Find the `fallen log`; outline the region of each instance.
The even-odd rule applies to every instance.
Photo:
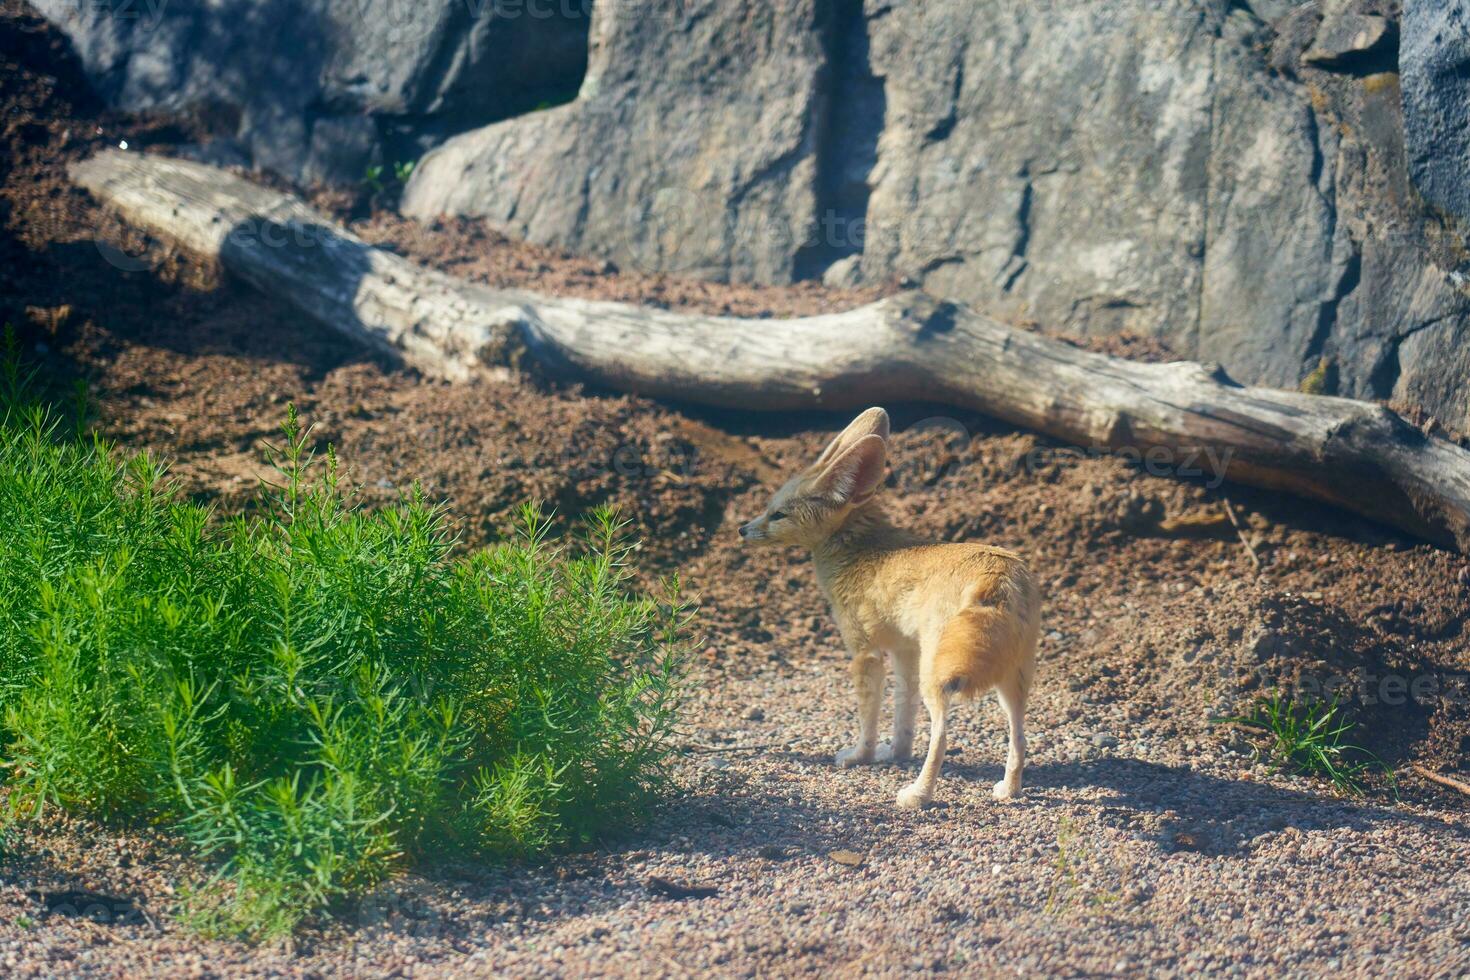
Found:
[[[1364,402],[1237,385],[1218,368],[1190,362],[1147,364],[1101,355],[1004,325],[966,307],[910,291],[841,313],[784,320],[716,317],[484,287],[427,269],[362,241],[294,198],[202,164],[110,150],[72,167],[73,178],[129,221],[190,250],[217,258],[227,271],[337,330],[433,375],[462,381],[529,355],[546,372],[651,396],[744,410],[849,409],[886,401],[923,400],[970,409],[1085,446],[1128,451],[1164,469],[1205,455],[1226,479],[1323,501],[1440,544],[1470,551],[1470,451],[1424,433],[1382,406]]]

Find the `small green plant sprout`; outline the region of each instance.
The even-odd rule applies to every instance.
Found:
[[[23,369],[19,353],[20,343],[13,324],[6,322],[0,337],[0,408],[19,407],[23,395],[28,395],[34,384],[35,369]]]
[[[362,184],[374,194],[383,194],[391,188],[401,188],[406,185],[415,168],[415,161],[396,161],[388,169],[380,164],[374,164],[367,167],[364,173]]]
[[[579,93],[580,86],[565,87],[559,91],[551,93],[545,98],[539,100],[528,110],[532,112],[539,112],[565,105],[575,101]]]
[[[1316,395],[1331,395],[1336,386],[1334,376],[1334,363],[1329,357],[1322,357],[1317,366],[1300,382],[1299,389],[1302,393]]]
[[[1218,723],[1234,724],[1265,735],[1267,744],[1256,748],[1257,756],[1267,758],[1273,765],[1299,774],[1326,778],[1342,794],[1360,796],[1365,792],[1364,776],[1379,769],[1393,782],[1392,770],[1373,753],[1349,741],[1356,726],[1338,700],[1293,701],[1278,691],[1255,703],[1246,715],[1214,719]]]
[[[1101,888],[1094,888],[1084,897],[1085,888],[1080,875],[1084,865],[1092,863],[1092,855],[1087,841],[1079,841],[1079,828],[1070,818],[1062,816],[1057,823],[1057,855],[1053,862],[1054,876],[1044,908],[1046,913],[1056,915],[1065,914],[1082,902],[1094,910],[1101,910],[1118,901],[1119,895]]]
[[[362,183],[370,190],[375,193],[382,193],[386,186],[383,179],[385,171],[382,165],[374,164],[368,166],[365,171]]]
[[[1076,836],[1075,827],[1067,817],[1062,817],[1057,824],[1057,855],[1053,863],[1055,876],[1048,894],[1045,909],[1048,914],[1055,914],[1064,910],[1071,904],[1072,896],[1077,884],[1077,878],[1074,857],[1071,852],[1071,846]]]

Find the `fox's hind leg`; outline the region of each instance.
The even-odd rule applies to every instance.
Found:
[[[947,711],[950,694],[941,684],[926,673],[921,680],[921,690],[923,699],[930,716],[931,726],[930,738],[924,765],[917,779],[897,795],[897,805],[906,809],[916,809],[927,805],[932,799],[942,766],[947,744]]]
[[[1009,745],[1004,778],[994,785],[993,797],[998,800],[1011,799],[1018,795],[1021,787],[1026,753],[1026,739],[1024,727],[1024,716],[1029,689],[1029,671],[1018,671],[1015,676],[1000,683],[996,689],[998,702],[1007,716],[1009,731]]]
[[[907,808],[924,806],[931,800],[942,767],[947,741],[947,709],[954,696],[973,698],[994,687],[1016,669],[1016,645],[1012,637],[1011,621],[1004,611],[994,607],[971,607],[957,614],[946,622],[935,642],[923,650],[920,673],[921,693],[931,718],[931,735],[928,753],[919,777],[898,795],[898,805]],[[1019,761],[1015,776],[1019,780]]]

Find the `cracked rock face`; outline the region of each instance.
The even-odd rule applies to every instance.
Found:
[[[403,211],[424,218],[444,213],[485,217],[515,235],[598,255],[631,266],[732,281],[791,282],[803,243],[811,234],[818,211],[818,145],[830,106],[821,85],[830,72],[822,6],[812,0],[649,0],[595,5],[588,70],[577,102],[461,135],[425,157],[403,196]]]
[[[227,121],[220,143],[206,154],[222,162],[251,163],[299,179],[344,183],[361,180],[368,164],[411,160],[444,136],[528,109],[542,100],[566,96],[585,65],[587,19],[580,0],[550,5],[556,16],[535,16],[512,0],[36,0],[32,6],[68,34],[91,81],[106,100],[125,109],[204,110]]]
[[[929,288],[1011,317],[1082,335],[1127,332],[1165,338],[1176,351],[1221,362],[1250,379],[1295,385],[1312,347],[1323,306],[1333,302],[1347,257],[1333,254],[1331,181],[1312,108],[1289,83],[1268,74],[1254,45],[1261,23],[1227,3],[1168,2],[1060,3],[1023,7],[993,0],[983,4],[984,33],[967,29],[971,8],[944,4],[905,8],[910,19],[873,22],[895,122],[886,131],[869,214],[870,238],[863,271],[878,276],[918,271]],[[920,49],[939,55],[915,66]]]
[[[886,2],[670,2],[661,21],[622,4],[596,10],[589,78],[577,103],[458,137],[425,159],[407,190],[405,210],[422,218],[444,213],[484,216],[515,234],[651,269],[741,281],[918,279],[929,291],[1055,331],[1096,335],[1123,331],[1162,338],[1182,356],[1218,361],[1241,381],[1294,387],[1327,360],[1336,394],[1418,401],[1453,425],[1469,426],[1466,294],[1456,286],[1457,237],[1425,212],[1408,180],[1397,73],[1397,6],[1388,0],[1337,0],[1331,4],[1202,0]],[[1411,19],[1405,47],[1419,42]]]
[[[1470,219],[1470,0],[1406,0],[1404,7],[1404,41],[1401,54],[1404,110],[1411,170],[1416,184],[1431,203],[1464,219]]]
[[[643,0],[592,4],[589,23],[512,14],[546,7],[518,1],[401,3],[396,0],[177,0],[126,4],[36,0],[72,36],[93,79],[113,102],[132,107],[223,101],[237,106],[242,158],[298,177],[358,180],[365,161],[422,158],[402,198],[407,214],[481,216],[508,233],[642,269],[737,282],[780,283],[812,278],[842,285],[905,279],[1002,317],[1073,335],[1137,334],[1161,339],[1180,356],[1219,362],[1239,381],[1290,387],[1319,376],[1329,393],[1418,403],[1453,427],[1470,430],[1470,252],[1462,225],[1470,219],[1470,0]],[[575,90],[576,100],[537,112],[538,92]]]

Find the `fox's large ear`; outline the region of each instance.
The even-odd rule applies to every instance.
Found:
[[[818,459],[814,466],[820,468],[835,459],[838,455],[861,439],[870,435],[875,435],[886,442],[890,432],[889,416],[882,407],[873,407],[860,414],[831,442]]]
[[[871,498],[883,482],[886,458],[886,444],[880,436],[871,434],[858,439],[822,471],[812,486],[815,493],[839,504],[861,504]]]

